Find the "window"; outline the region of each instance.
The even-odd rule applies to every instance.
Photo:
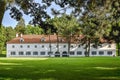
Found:
[[[22,44],[21,46],[20,44],[20,48],[23,48]]]
[[[27,50],[26,55],[31,55],[31,53],[32,52],[28,51]]]
[[[99,55],[104,55],[104,51],[99,51]]]
[[[30,48],[30,45],[27,45],[27,48]]]
[[[36,48],[37,48],[37,45],[33,46]]]
[[[98,53],[96,51],[91,51],[93,52],[90,54],[95,55]]]
[[[68,53],[65,51],[62,53],[62,57],[68,57]]]
[[[73,50],[72,52],[71,50],[70,55],[74,55],[75,54]]]
[[[86,51],[83,52],[85,53],[83,54],[88,55],[88,52]]]
[[[53,46],[49,45],[49,49],[50,48]]]
[[[82,45],[78,45],[78,48],[82,47],[80,46]]]
[[[82,51],[77,51],[77,55],[82,55]]]
[[[44,45],[42,45],[42,48],[44,48]]]
[[[60,52],[56,51],[58,52],[55,52],[55,57],[60,57]]]
[[[71,48],[73,48],[73,45],[71,45]]]
[[[112,55],[112,51],[108,51],[107,53],[108,55]]]
[[[13,51],[12,50],[11,55],[16,55],[16,53],[17,52]]]
[[[44,51],[39,54],[44,55],[45,55],[45,52]]]
[[[101,48],[104,46],[101,44],[100,47]]]
[[[56,51],[58,52],[55,52],[56,55],[60,55],[60,52]]]
[[[15,48],[14,44],[13,46],[12,44],[12,48]]]
[[[56,47],[58,48],[59,46],[57,43]]]
[[[24,55],[24,53],[25,52],[21,51],[20,50],[19,55]]]
[[[109,43],[108,48],[111,48],[111,45]]]
[[[35,51],[34,50],[33,55],[38,55],[38,53],[39,52]]]
[[[66,45],[62,46],[65,48],[66,48]]]

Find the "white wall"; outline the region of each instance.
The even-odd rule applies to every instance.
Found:
[[[37,56],[42,57],[48,57],[49,56],[48,53],[50,51],[49,44],[47,43],[39,44],[37,43],[33,44],[29,44],[30,43],[26,44],[7,44],[7,57],[14,57],[12,56],[17,57],[21,57],[19,56],[24,57],[30,56],[29,57],[31,56],[32,57],[39,57]],[[97,48],[92,48],[91,46],[91,49],[90,56],[110,56],[115,55],[116,51],[116,45],[115,44],[111,44],[111,47],[108,46],[110,45],[106,43],[101,46],[103,47],[99,47],[96,49]],[[74,52],[74,55],[69,55],[72,56],[86,56],[84,54],[85,50],[83,46],[78,47],[78,44],[72,44],[73,46],[74,47],[70,48],[71,49],[69,50]],[[61,55],[59,56],[62,56],[62,54],[64,51],[68,52],[68,44],[66,43],[60,43],[59,46],[59,51]],[[51,56],[54,56],[54,54],[57,50],[57,46],[56,48],[57,44],[55,43],[50,45],[53,47],[51,49],[53,53]],[[114,53],[112,55],[108,55],[107,52],[107,51],[111,51]],[[24,55],[19,55],[19,53],[18,55],[19,51],[23,51],[24,53]],[[82,55],[77,55],[77,51],[82,51]],[[96,51],[97,53],[97,55],[92,55],[91,51],[92,53],[92,51]],[[104,51],[104,55],[99,55],[99,51]],[[16,55],[11,55],[11,51],[15,51],[16,53]],[[31,55],[26,55],[26,52],[29,51],[31,52]],[[33,55],[33,52],[36,51],[38,52],[38,55]],[[41,53],[42,51],[46,53],[45,55],[40,55],[40,51]],[[35,46],[36,44],[37,48],[35,48]],[[66,46],[64,49],[64,45],[66,45]],[[19,46],[24,46],[22,48]],[[14,45],[14,49],[12,46]],[[28,49],[28,45],[30,46]],[[41,46],[45,45],[44,46],[44,47]]]

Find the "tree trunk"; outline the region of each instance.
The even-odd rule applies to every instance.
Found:
[[[89,57],[90,51],[90,39],[88,39],[86,44],[86,48],[85,55],[87,57]]]
[[[90,54],[90,45],[91,43],[89,38],[88,41],[88,58]]]
[[[51,47],[51,43],[50,34],[49,35],[49,43],[50,41],[49,46],[50,50],[49,57],[51,57],[52,52],[50,51],[52,51]]]
[[[58,32],[57,35],[57,52],[59,52],[59,41]]]
[[[1,1],[0,2],[0,27],[1,27],[4,14],[6,5],[6,2],[3,0]]]
[[[69,38],[68,43],[68,58],[70,54],[70,47],[71,43]]]

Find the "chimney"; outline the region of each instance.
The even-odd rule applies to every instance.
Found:
[[[56,33],[53,34],[56,35]]]
[[[16,33],[16,37],[19,37],[19,35],[20,34]]]
[[[23,37],[23,34],[21,32],[20,37]]]

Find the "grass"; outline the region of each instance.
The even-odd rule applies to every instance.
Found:
[[[85,58],[87,57],[71,58],[2,58],[1,56],[0,61],[0,80],[120,80],[120,57],[93,57]]]

